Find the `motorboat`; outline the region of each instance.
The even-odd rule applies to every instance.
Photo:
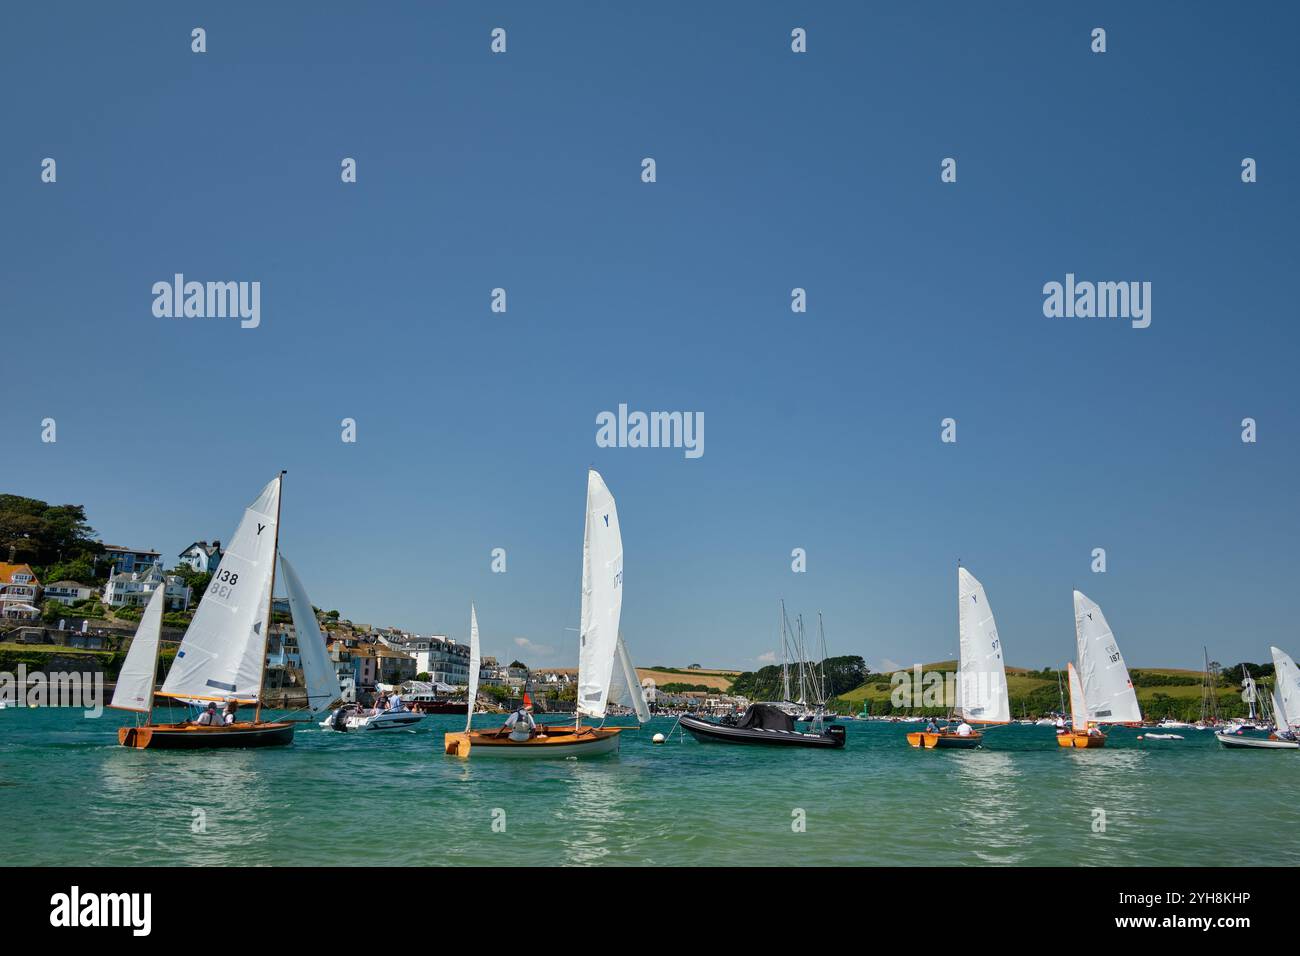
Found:
[[[845,747],[846,731],[842,726],[832,725],[819,732],[808,732],[797,730],[793,718],[779,708],[769,704],[751,704],[740,717],[728,715],[716,721],[685,715],[680,718],[680,725],[699,741],[738,744],[809,747],[828,749],[839,749]]]
[[[355,705],[346,705],[331,713],[319,724],[323,728],[339,731],[378,731],[407,729],[423,721],[427,715],[406,708],[377,710],[360,708]]]

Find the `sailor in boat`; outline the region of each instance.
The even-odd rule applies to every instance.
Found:
[[[934,717],[930,717],[925,729],[927,733],[938,733],[940,729]]]
[[[217,711],[216,702],[210,702],[205,710],[196,718],[192,721],[197,725],[202,726],[218,726],[222,723]]]
[[[972,734],[972,727],[963,719],[956,729],[957,736],[968,737]]]
[[[509,740],[520,742],[529,740],[536,731],[536,724],[530,712],[529,705],[521,704],[519,708],[510,715],[507,719],[502,732],[509,730]]]
[[[223,716],[223,721],[224,725],[229,726],[233,725],[237,720],[238,702],[234,700],[228,701]]]
[[[1058,715],[1055,722],[1055,727],[1057,735],[1063,735],[1067,732],[1065,722],[1063,717]]]
[[[389,699],[388,705],[387,709],[391,712],[401,712],[406,710],[405,706],[400,693],[394,693]]]

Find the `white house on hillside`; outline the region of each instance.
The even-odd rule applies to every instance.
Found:
[[[215,540],[210,544],[206,541],[196,541],[179,554],[180,562],[187,564],[197,572],[215,572],[220,563],[223,553],[220,540]]]
[[[104,602],[112,607],[135,606],[142,607],[147,604],[154,591],[160,586],[165,586],[165,605],[168,610],[188,610],[193,592],[180,577],[173,575],[164,575],[159,564],[155,564],[146,570],[126,573],[118,573],[111,576],[104,590]]]

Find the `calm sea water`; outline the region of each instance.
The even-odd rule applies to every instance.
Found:
[[[462,725],[461,717],[430,717],[416,730],[387,735],[337,734],[304,724],[290,747],[243,751],[155,752],[120,749],[114,732],[130,715],[85,719],[78,710],[0,710],[0,798],[8,834],[3,862],[12,865],[623,864],[648,865],[846,864],[1011,865],[1300,865],[1300,752],[1224,751],[1207,732],[1185,731],[1185,741],[1137,742],[1137,731],[1117,730],[1104,750],[1073,752],[1057,748],[1051,728],[1011,726],[987,733],[985,750],[923,753],[905,745],[906,724],[850,723],[844,752],[790,751],[678,741],[653,746],[650,734],[673,726],[667,718],[624,736],[621,754],[580,761],[461,760],[441,754],[442,733]],[[1106,832],[1093,833],[1094,807],[1106,811]],[[206,832],[193,833],[194,808],[206,810]],[[794,832],[798,810],[807,830]]]

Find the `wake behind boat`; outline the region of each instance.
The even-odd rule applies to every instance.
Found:
[[[679,718],[681,727],[703,742],[808,747],[828,749],[839,749],[845,747],[846,733],[844,727],[832,725],[819,732],[804,732],[796,729],[794,718],[774,704],[750,704],[741,717],[714,721],[686,715]]]

